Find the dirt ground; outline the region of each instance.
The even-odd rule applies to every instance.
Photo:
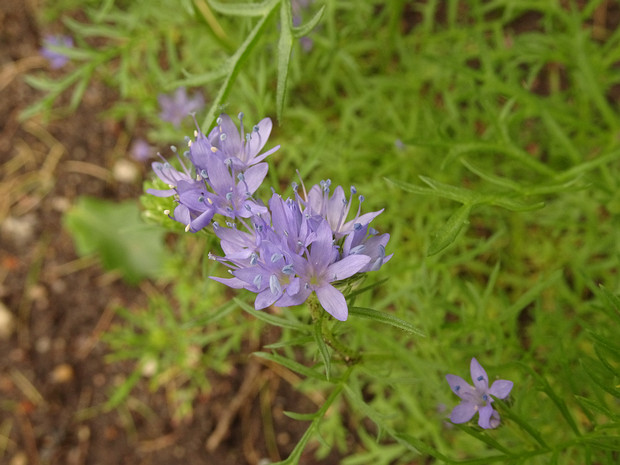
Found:
[[[142,191],[140,179],[149,169],[135,162],[131,167],[140,175],[134,182],[117,182],[114,173],[119,161],[126,162],[130,138],[118,124],[101,118],[100,114],[114,97],[106,87],[96,85],[87,91],[77,112],[47,125],[36,119],[20,124],[18,114],[41,95],[24,82],[24,75],[48,66],[38,53],[43,34],[35,18],[33,1],[3,0],[0,4],[0,354],[0,463],[13,465],[64,464],[70,465],[119,464],[258,464],[285,458],[308,425],[285,417],[283,410],[317,409],[307,398],[299,396],[280,375],[242,355],[236,369],[228,377],[207,373],[214,390],[195,402],[193,419],[177,425],[172,419],[164,392],[150,392],[145,384],[132,394],[133,409],[121,409],[105,413],[101,411],[113,385],[126,378],[132,366],[104,363],[107,349],[99,338],[114,319],[114,307],[138,308],[146,303],[142,289],[125,285],[116,275],[102,271],[94,260],[78,258],[61,217],[80,194],[111,200],[136,199]],[[271,405],[272,428],[265,428],[261,406],[267,400]],[[314,464],[311,446],[301,463]],[[336,454],[319,463],[339,463]]]

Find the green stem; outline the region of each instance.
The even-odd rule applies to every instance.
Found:
[[[329,324],[329,319],[325,317],[325,312],[319,303],[315,295],[312,295],[307,301],[309,307],[312,315],[313,323],[320,326],[321,335],[326,344],[330,346],[345,362],[349,366],[356,364],[360,361],[360,354],[346,346],[336,339]]]

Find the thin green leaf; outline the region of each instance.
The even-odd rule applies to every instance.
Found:
[[[306,414],[300,413],[287,411],[283,411],[284,415],[295,420],[300,421],[312,421],[318,418],[319,413],[318,412],[308,413],[304,413]]]
[[[442,251],[454,242],[465,225],[468,224],[468,220],[472,206],[469,204],[464,204],[452,214],[446,223],[433,237],[426,256],[432,256]]]
[[[425,337],[424,333],[406,321],[386,312],[381,312],[373,309],[361,307],[351,307],[349,310],[349,315],[369,319],[392,326],[401,330],[423,337]]]
[[[321,322],[317,321],[313,326],[315,331],[313,332],[314,338],[325,366],[325,370],[326,378],[329,382],[330,378],[331,364],[331,356],[328,348],[323,338],[321,327]]]
[[[262,310],[256,310],[246,303],[238,299],[233,300],[245,311],[255,317],[272,325],[297,331],[304,333],[309,333],[309,326],[296,321],[273,315],[270,314]]]
[[[305,336],[307,337],[289,338],[287,336],[286,340],[279,341],[275,343],[262,346],[266,349],[274,349],[272,350],[288,347],[299,346],[303,346],[309,343],[314,341],[314,337]]]
[[[273,6],[279,0],[266,0],[261,3],[225,3],[213,0],[208,0],[207,3],[216,11],[225,15],[232,16],[254,17],[267,15]]]
[[[24,77],[25,82],[32,87],[38,90],[51,91],[58,87],[58,81],[53,80],[45,76],[41,77],[27,74]]]
[[[339,396],[344,386],[344,381],[335,388],[323,404],[320,409],[316,412],[316,416],[302,437],[297,443],[295,447],[287,459],[273,464],[271,465],[297,465],[304,449],[309,440],[311,439],[318,427],[321,420],[333,403]]]
[[[235,300],[231,300],[222,306],[213,313],[208,315],[203,316],[199,318],[194,319],[186,323],[181,326],[182,328],[187,329],[199,327],[203,327],[207,325],[215,322],[222,319],[234,311],[237,307],[237,303]]]
[[[286,368],[303,376],[323,381],[327,381],[327,379],[324,375],[313,369],[278,354],[272,354],[264,352],[255,352],[254,355],[273,362],[283,366]]]
[[[473,204],[478,202],[480,195],[471,190],[450,185],[434,180],[425,176],[419,176],[421,180],[431,187],[438,196],[450,199],[465,204]]]
[[[508,210],[517,212],[530,211],[540,209],[545,206],[545,202],[538,202],[532,203],[521,200],[522,199],[513,198],[505,196],[490,195],[485,198],[481,200],[481,203],[485,203],[507,209]]]
[[[516,191],[517,192],[521,192],[522,189],[520,185],[512,180],[497,176],[493,174],[484,171],[466,159],[461,157],[460,161],[467,169],[481,178],[491,183],[507,189]]]
[[[326,7],[324,4],[319,10],[306,24],[296,27],[292,28],[293,36],[294,38],[298,39],[305,36],[309,33],[317,26],[321,19]]]
[[[65,15],[62,20],[67,27],[81,37],[104,37],[114,39],[126,39],[126,31],[122,28],[112,26],[93,24],[86,24],[75,20]]]
[[[287,0],[281,0],[280,17],[281,30],[278,45],[278,67],[276,97],[276,109],[278,122],[281,122],[286,94],[286,90],[290,57],[293,43],[292,24],[291,2]]]
[[[614,294],[601,285],[599,285],[599,290],[597,293],[599,296],[605,303],[604,309],[610,317],[615,318],[616,322],[620,324],[620,297]]]
[[[384,178],[387,182],[407,192],[408,192],[420,195],[437,195],[435,190],[433,189],[422,187],[416,185],[401,181],[388,178]]]
[[[614,386],[610,377],[610,380],[606,382],[591,364],[585,363],[584,360],[581,360],[581,365],[586,372],[594,382],[604,390],[616,398],[620,398],[620,387]]]
[[[257,43],[261,33],[265,27],[268,19],[277,5],[277,1],[273,0],[269,2],[270,8],[258,22],[246,39],[233,55],[230,57],[225,65],[228,73],[215,98],[203,122],[203,127],[210,127],[216,116],[216,111],[218,111],[223,101],[226,97],[232,86],[238,73],[240,72],[241,66],[253,48]]]
[[[557,395],[545,378],[540,375],[528,365],[522,362],[516,362],[525,370],[536,380],[540,390],[546,393],[560,411],[577,437],[581,435],[581,433],[565,402],[561,397]]]
[[[188,77],[171,82],[165,87],[168,89],[175,89],[181,86],[192,87],[197,87],[205,85],[207,83],[218,80],[226,76],[228,72],[228,66],[224,65],[217,70],[204,73],[198,75],[189,73],[184,70],[182,72]]]
[[[449,458],[433,448],[429,446],[422,441],[412,436],[405,434],[395,434],[393,437],[400,443],[404,445],[411,450],[415,451],[415,452],[428,455],[449,464],[458,463],[454,460]]]
[[[473,428],[465,424],[454,424],[454,426],[469,435],[499,451],[507,455],[510,455],[510,450],[502,445],[496,440],[490,436],[485,432],[480,431]]]
[[[617,421],[620,417],[619,415],[611,411],[604,405],[599,402],[596,402],[591,399],[577,395],[575,395],[575,399],[580,403],[585,410],[589,409],[595,411],[604,415],[611,419],[616,419]]]
[[[128,396],[133,388],[137,383],[141,376],[141,370],[136,369],[120,386],[116,387],[112,395],[108,400],[105,405],[107,410],[111,410],[120,405]]]
[[[81,79],[74,88],[72,96],[70,101],[69,108],[73,111],[78,107],[81,102],[83,95],[87,88],[91,78],[92,70],[89,70],[85,72]]]

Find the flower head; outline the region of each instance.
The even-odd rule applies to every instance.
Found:
[[[172,95],[160,94],[158,100],[161,110],[159,115],[162,120],[172,123],[175,127],[179,127],[183,119],[191,113],[201,110],[204,106],[204,98],[199,92],[195,93],[191,98],[188,95],[185,87],[178,87]]]
[[[498,412],[492,408],[492,404],[493,400],[492,396],[502,399],[506,398],[509,394],[513,386],[513,382],[506,380],[496,380],[489,389],[488,383],[488,377],[486,372],[476,359],[472,358],[470,366],[470,373],[474,386],[469,385],[464,379],[458,376],[450,374],[445,376],[453,392],[462,399],[461,403],[454,408],[450,416],[452,423],[464,423],[468,421],[478,412],[479,416],[478,424],[481,428],[488,429],[496,428],[500,422],[500,417]]]
[[[62,68],[69,60],[67,56],[61,52],[52,50],[49,48],[50,46],[72,48],[74,44],[72,37],[61,35],[47,35],[44,40],[44,45],[40,50],[41,55],[48,60],[51,68],[56,69]]]
[[[185,225],[185,231],[196,232],[210,225],[219,239],[223,257],[210,253],[208,257],[228,266],[231,277],[213,279],[230,287],[256,293],[255,308],[259,310],[274,305],[285,307],[303,304],[314,292],[322,307],[336,319],[343,321],[348,318],[348,306],[342,290],[342,281],[364,272],[376,270],[392,257],[384,252],[390,234],[379,235],[369,224],[381,211],[361,214],[362,195],[355,216],[348,220],[351,199],[357,192],[351,187],[351,198],[347,200],[343,188],[338,186],[330,197],[330,181],[325,181],[300,195],[297,184],[293,184],[294,198],[284,199],[274,191],[267,205],[254,195],[267,175],[268,164],[261,161],[280,147],[278,146],[262,153],[273,124],[269,118],[262,119],[249,134],[244,131],[243,114],[238,115],[241,122],[239,131],[228,115],[222,114],[217,120],[217,126],[205,136],[198,128],[192,140],[187,138],[189,149],[178,159],[181,169],[177,169],[165,160],[151,164],[155,173],[168,189],[147,189],[148,193],[161,197],[173,197],[177,204],[172,215],[169,210],[164,211],[169,217]],[[216,214],[225,217],[224,223],[213,221]]]

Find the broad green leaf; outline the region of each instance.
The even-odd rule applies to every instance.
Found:
[[[99,257],[104,268],[111,270],[119,270],[127,282],[135,284],[144,278],[160,276],[167,252],[164,246],[164,231],[156,226],[148,225],[142,222],[137,204],[134,200],[118,203],[87,197],[81,197],[76,204],[65,215],[64,224],[72,236],[79,256],[95,254]]]
[[[373,309],[361,307],[351,307],[349,310],[349,315],[355,316],[372,320],[389,325],[404,331],[420,336],[425,337],[424,333],[406,321],[386,312],[381,312]]]
[[[456,238],[465,225],[468,224],[468,220],[472,206],[468,204],[464,204],[452,214],[446,223],[433,237],[426,256],[431,256],[440,252],[446,248],[456,240]]]

